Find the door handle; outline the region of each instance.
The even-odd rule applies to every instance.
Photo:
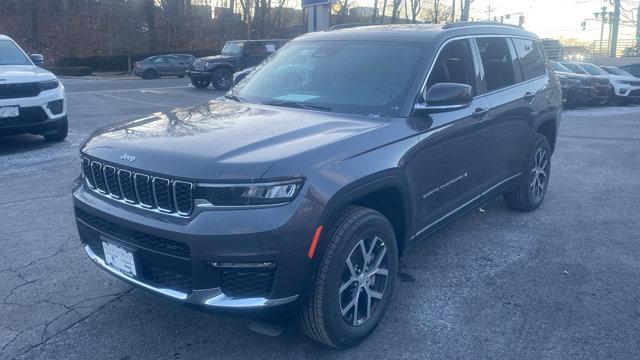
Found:
[[[472,114],[472,117],[477,120],[480,121],[482,121],[486,119],[488,114],[490,110],[488,109],[481,108],[477,108]]]
[[[536,93],[534,92],[526,92],[523,98],[526,101],[531,102],[535,99]]]

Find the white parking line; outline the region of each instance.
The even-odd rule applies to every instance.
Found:
[[[138,91],[160,90],[167,89],[188,88],[192,86],[186,85],[184,86],[159,87],[151,88],[136,88],[120,89],[106,90],[84,91],[67,91],[66,94],[98,94],[114,92]]]
[[[150,105],[156,106],[160,106],[172,108],[178,107],[177,105],[163,104],[150,102],[139,100],[122,97],[104,93],[96,92],[97,93],[92,93],[94,94],[117,99],[122,100]]]

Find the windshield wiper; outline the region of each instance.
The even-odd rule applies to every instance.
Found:
[[[279,106],[295,108],[299,108],[311,110],[320,110],[329,111],[333,110],[329,107],[318,105],[297,101],[289,100],[270,100],[268,101],[261,102],[261,104],[266,105]]]
[[[222,96],[226,99],[228,99],[233,100],[239,102],[245,102],[247,101],[243,98],[237,95],[231,94],[226,94]]]

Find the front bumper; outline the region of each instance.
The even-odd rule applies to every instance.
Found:
[[[31,97],[7,99],[0,99],[0,107],[7,106],[18,106],[20,114],[18,117],[0,119],[0,136],[27,133],[46,133],[51,130],[56,129],[64,123],[67,119],[67,103],[65,97],[64,89],[61,84],[58,88],[41,92],[39,95]],[[62,107],[57,109],[56,113],[52,112],[49,104],[53,104],[62,101]]]
[[[321,210],[320,206],[302,196],[286,206],[259,209],[202,211],[189,218],[179,218],[123,204],[93,192],[83,183],[73,194],[77,227],[85,250],[93,262],[111,274],[131,284],[181,303],[204,310],[235,315],[257,315],[273,313],[294,306],[309,277],[312,262],[306,256]],[[104,240],[125,247],[135,253],[138,277],[129,277],[105,264],[102,246]],[[271,272],[250,269],[230,270],[217,264],[266,264],[276,264]]]
[[[202,71],[190,70],[186,72],[188,73],[187,74],[191,79],[196,80],[211,80],[212,78],[212,72],[211,72],[204,70]]]

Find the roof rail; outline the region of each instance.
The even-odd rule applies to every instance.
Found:
[[[517,25],[509,24],[505,24],[500,22],[488,21],[468,21],[466,22],[458,22],[445,24],[442,28],[445,29],[450,29],[466,27],[477,26],[500,26],[513,28],[520,29],[524,29]]]
[[[356,27],[367,26],[376,25],[378,24],[362,23],[349,23],[345,24],[341,24],[335,25],[329,28],[329,31]]]

